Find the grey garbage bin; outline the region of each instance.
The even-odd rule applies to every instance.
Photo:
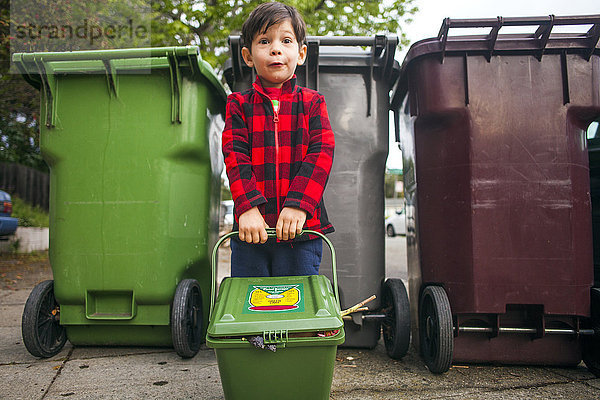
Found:
[[[342,309],[347,308],[375,294],[378,299],[368,304],[370,312],[352,314],[345,322],[346,340],[344,346],[374,348],[379,340],[382,321],[389,355],[398,358],[405,354],[409,338],[407,296],[401,281],[395,279],[385,283],[384,177],[388,148],[389,122],[389,92],[399,73],[399,64],[393,59],[399,39],[393,35],[381,36],[370,37],[307,37],[307,61],[296,70],[299,85],[317,90],[325,96],[336,143],[333,167],[324,197],[327,213],[336,230],[329,236],[338,252],[338,277]],[[241,56],[239,36],[230,36],[231,58],[225,72],[230,87],[236,92],[249,89],[256,77],[255,72],[246,66]],[[325,254],[321,269],[324,274],[331,274],[331,261]]]

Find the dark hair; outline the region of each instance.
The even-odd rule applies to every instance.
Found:
[[[248,18],[242,25],[242,45],[251,50],[252,42],[256,35],[264,33],[272,26],[280,23],[289,18],[294,31],[295,35],[299,45],[305,44],[306,32],[306,26],[305,22],[297,9],[292,6],[287,5],[277,2],[269,2],[258,5],[251,13]]]

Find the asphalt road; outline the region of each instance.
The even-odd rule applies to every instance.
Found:
[[[386,237],[385,241],[386,245],[386,278],[398,278],[407,281],[407,268],[406,261],[407,257],[406,240],[404,236],[397,236],[393,237]]]
[[[223,395],[217,362],[213,350],[204,347],[194,359],[183,360],[169,348],[99,347],[74,347],[69,344],[56,356],[49,359],[36,359],[29,354],[22,343],[20,328],[22,310],[31,289],[36,282],[52,277],[49,267],[43,257],[27,261],[8,260],[0,254],[0,308],[2,315],[0,322],[0,399],[222,399]],[[446,374],[432,375],[413,349],[400,362],[388,359],[381,341],[374,350],[354,349],[338,349],[334,370],[331,399],[528,399],[600,399],[600,381],[587,371],[583,365],[573,368],[478,365],[454,365]],[[405,260],[404,237],[386,238],[387,260]],[[406,267],[395,263],[387,268],[387,276],[406,279]],[[277,370],[272,376],[260,377],[268,387],[269,380],[277,379]],[[228,249],[224,249],[220,259],[226,262]],[[293,393],[309,382],[301,382],[297,388],[289,388]]]

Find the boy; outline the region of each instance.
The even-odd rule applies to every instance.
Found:
[[[304,63],[306,55],[306,26],[296,8],[276,2],[260,4],[250,15],[242,27],[242,57],[248,66],[255,69],[258,76],[251,90],[241,93],[233,93],[228,97],[225,128],[223,132],[223,149],[227,173],[234,202],[234,230],[239,229],[239,239],[235,238],[231,241],[231,276],[273,276],[318,274],[322,250],[321,239],[309,239],[306,234],[291,242],[304,228],[325,233],[333,232],[333,227],[328,220],[322,197],[333,161],[334,141],[324,98],[320,93],[296,85],[295,68]],[[276,227],[277,240],[267,240],[267,227]]]

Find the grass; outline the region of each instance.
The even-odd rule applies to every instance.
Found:
[[[44,210],[39,207],[33,207],[19,198],[12,196],[13,208],[12,217],[18,218],[18,225],[22,227],[49,227],[49,214]]]

